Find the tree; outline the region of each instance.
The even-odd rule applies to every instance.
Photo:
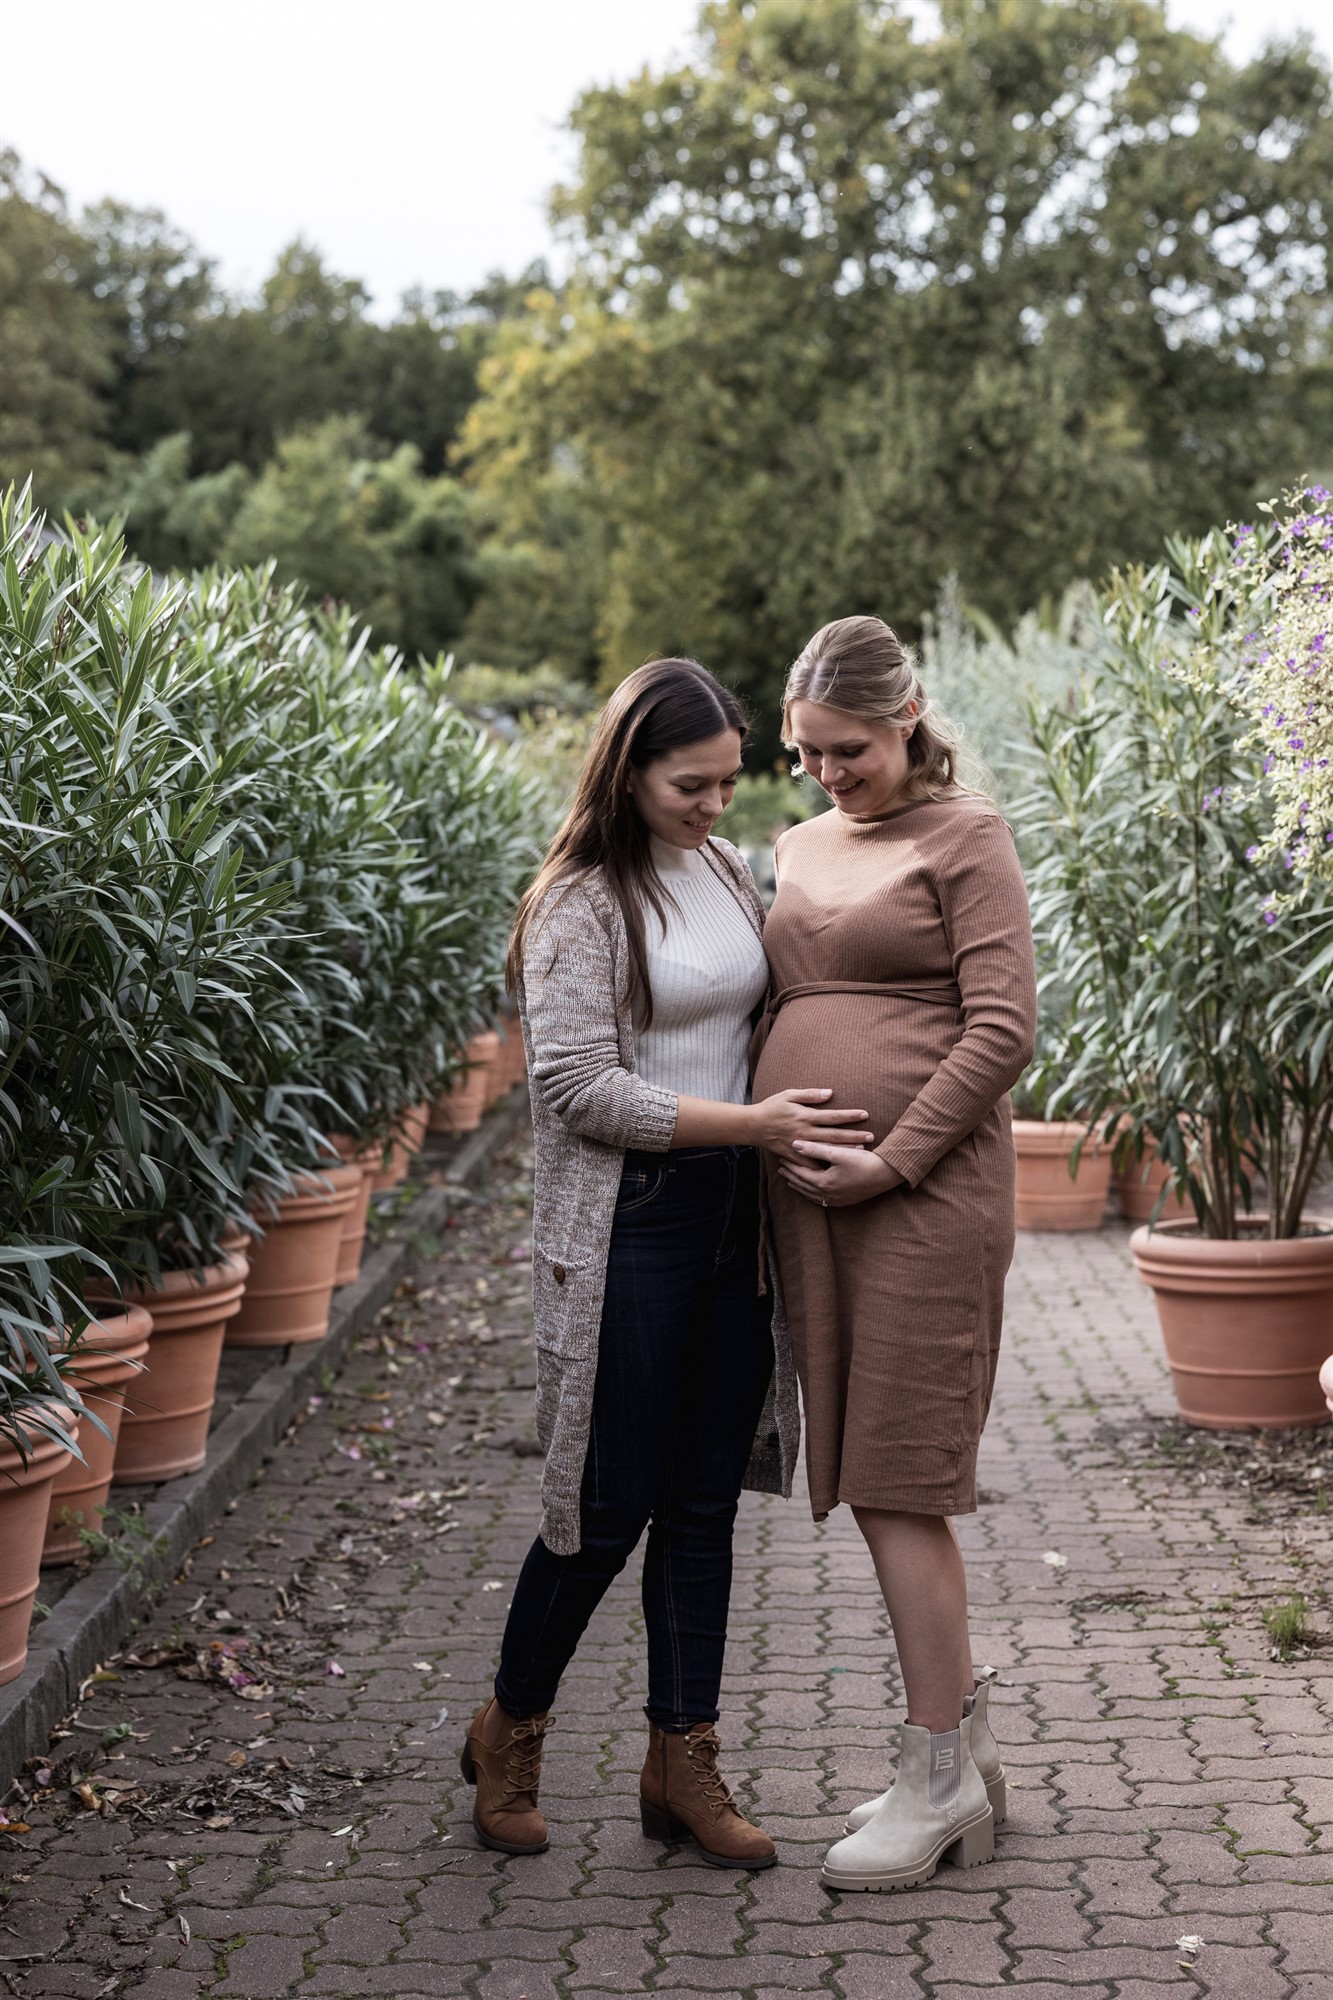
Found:
[[[602,674],[614,679],[653,650],[693,651],[750,690],[771,696],[784,662],[828,616],[872,608],[913,629],[950,569],[970,600],[1004,623],[1071,580],[1155,549],[1164,531],[1206,527],[1310,452],[1302,401],[1328,378],[1324,193],[1333,172],[1328,74],[1306,44],[1273,49],[1238,67],[1211,41],[1171,30],[1151,0],[943,0],[941,33],[921,36],[903,12],[873,0],[721,0],[703,10],[698,57],[683,69],[585,93],[574,111],[580,170],[556,206],[580,253],[566,296],[540,295],[500,333],[462,439],[501,551],[545,547],[553,576],[546,654],[572,669],[562,605],[587,602]],[[557,488],[590,519],[570,563],[542,539],[541,512]]]
[[[246,467],[236,464],[194,478],[190,477],[191,439],[187,431],[163,439],[139,459],[116,458],[104,474],[75,488],[68,503],[76,515],[103,521],[116,517],[123,522],[127,544],[132,554],[158,571],[199,569],[212,564],[227,544],[232,525],[255,480]]]
[[[330,272],[313,246],[298,240],[281,252],[254,306],[225,300],[201,318],[176,350],[160,352],[143,372],[132,401],[133,435],[125,441],[141,452],[165,436],[188,430],[192,437],[192,470],[207,474],[238,462],[257,472],[271,458],[280,436],[359,410],[359,378],[368,296],[360,282]]]
[[[259,563],[275,556],[280,576],[304,581],[315,595],[344,600],[367,618],[377,637],[410,653],[436,653],[458,635],[477,589],[467,499],[454,479],[423,477],[416,448],[408,443],[381,457],[356,418],[332,416],[313,430],[287,438],[246,496],[224,544],[229,561]]]
[[[430,477],[442,473],[466,412],[477,395],[477,363],[487,338],[481,323],[465,320],[463,302],[450,292],[425,293],[418,291],[405,294],[399,316],[384,327],[368,327],[361,367],[358,407],[371,434],[388,445],[410,440],[420,453],[422,470]]]
[[[85,245],[70,221],[62,192],[43,176],[26,176],[16,153],[0,150],[0,485],[32,478],[39,500],[59,498],[69,482],[95,469],[105,458],[105,414],[102,396],[114,373],[112,343],[103,313],[80,283]]]
[[[114,374],[107,388],[107,422],[112,446],[132,451],[139,447],[145,424],[145,410],[151,411],[155,385],[185,350],[200,326],[221,308],[211,263],[158,209],[136,209],[108,199],[84,210],[79,222],[78,280],[82,290],[98,301],[107,335],[113,344]]]

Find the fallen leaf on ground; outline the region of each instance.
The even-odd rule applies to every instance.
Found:
[[[128,1653],[123,1656],[122,1663],[126,1668],[152,1669],[179,1664],[191,1660],[193,1656],[189,1649],[181,1647],[154,1646],[137,1653]]]
[[[118,1901],[124,1906],[150,1913],[150,1906],[136,1901],[129,1896],[126,1886],[121,1884],[117,1893]]]
[[[1053,1568],[1063,1568],[1067,1566],[1067,1558],[1062,1554],[1053,1550],[1049,1550],[1043,1553],[1042,1560],[1044,1564]]]
[[[436,1721],[428,1727],[428,1733],[433,1733],[443,1726],[449,1715],[448,1706],[441,1706]]]
[[[245,1752],[238,1748],[229,1753],[226,1759],[228,1766],[234,1769],[241,1769],[247,1764],[247,1758]]]

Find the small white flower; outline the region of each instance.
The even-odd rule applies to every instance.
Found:
[[[1067,1566],[1067,1558],[1062,1554],[1053,1550],[1047,1550],[1042,1557],[1043,1564],[1059,1570]]]
[[[1188,1934],[1181,1937],[1176,1941],[1177,1948],[1193,1956],[1203,1949],[1204,1941],[1199,1935]]]

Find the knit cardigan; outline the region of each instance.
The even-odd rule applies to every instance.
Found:
[[[545,1455],[540,1536],[555,1555],[578,1553],[581,1533],[580,1496],[592,1411],[609,1246],[625,1150],[667,1151],[677,1122],[677,1094],[650,1084],[637,1073],[628,939],[621,909],[599,870],[553,888],[535,912],[525,940],[518,995],[531,1087],[535,1159],[532,1260],[537,1434]],[[743,1483],[752,1489],[790,1495],[799,1438],[799,1406],[789,1338],[771,1258],[767,1278],[774,1295],[774,1371]],[[762,935],[764,912],[745,861],[729,843],[712,838],[702,851]]]

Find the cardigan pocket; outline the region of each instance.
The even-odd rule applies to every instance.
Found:
[[[570,1359],[596,1354],[600,1329],[603,1273],[587,1251],[562,1249],[533,1243],[533,1306],[535,1343],[539,1348]]]

